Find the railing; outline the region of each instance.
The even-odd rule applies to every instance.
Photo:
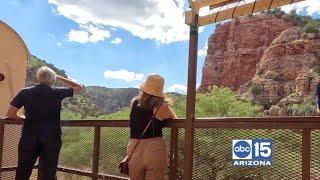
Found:
[[[221,180],[230,179],[301,179],[305,180],[316,179],[320,179],[320,119],[317,117],[280,117],[278,118],[218,118],[198,119],[194,121],[195,134],[195,138],[193,162],[193,179],[217,179]],[[125,155],[126,144],[129,139],[129,131],[128,127],[129,123],[127,120],[98,120],[66,121],[62,121],[64,145],[63,144],[58,170],[58,176],[68,179],[81,179],[83,176],[91,179],[128,179],[117,172],[117,166],[120,161]],[[250,139],[252,138],[272,138],[274,142],[274,165],[271,167],[235,167],[231,165],[231,139]],[[5,119],[0,122],[0,143],[1,179],[9,179],[13,177],[16,169],[17,152],[17,144],[19,137],[22,121]],[[183,171],[183,153],[186,148],[193,148],[191,147],[184,147],[184,119],[178,119],[176,120],[167,122],[164,134],[168,144],[169,160],[169,166],[167,174],[167,179],[182,179]],[[84,150],[80,152],[74,150],[83,148]],[[80,141],[79,145],[72,146]]]

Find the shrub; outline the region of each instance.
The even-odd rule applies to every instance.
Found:
[[[262,92],[263,88],[261,84],[258,84],[256,83],[252,85],[250,90],[251,92],[254,96],[258,95]]]
[[[234,92],[228,88],[214,86],[209,93],[203,94],[198,93],[197,96],[196,107],[196,111],[197,117],[226,117],[230,116],[234,117],[249,116],[257,116],[260,109],[259,107],[254,105],[250,102],[237,100]]]
[[[317,37],[320,33],[320,22],[316,21],[309,21],[303,28],[304,31],[308,33],[313,33],[317,35]]]
[[[305,96],[303,103],[299,104],[293,104],[289,106],[289,110],[294,113],[293,114],[293,115],[300,116],[307,116],[314,115],[316,108],[316,104],[315,97],[311,95],[310,95],[306,97]]]
[[[264,77],[264,69],[259,69],[258,72],[259,77],[262,78]]]

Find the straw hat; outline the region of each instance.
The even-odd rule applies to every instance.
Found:
[[[164,78],[157,74],[153,74],[149,75],[145,83],[144,82],[141,86],[142,91],[148,94],[159,97],[164,97],[164,91],[163,93],[164,83]]]

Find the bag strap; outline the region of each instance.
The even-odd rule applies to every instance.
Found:
[[[152,121],[153,121],[155,115],[159,110],[160,108],[160,106],[152,116],[148,123],[144,129],[137,142],[133,148],[132,152],[131,153],[128,157],[128,161],[130,160],[132,155],[140,141],[149,127],[150,127]]]

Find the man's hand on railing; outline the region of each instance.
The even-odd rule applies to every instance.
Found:
[[[11,105],[10,105],[9,109],[7,113],[7,117],[11,119],[20,120],[24,120],[25,118],[26,117],[18,112],[19,109]]]

